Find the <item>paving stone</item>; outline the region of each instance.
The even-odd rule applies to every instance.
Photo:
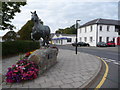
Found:
[[[48,88],[57,88],[57,89],[61,87],[59,86],[53,86]]]
[[[85,80],[87,80],[91,77],[90,76],[86,76],[88,75],[81,77]]]
[[[10,88],[12,86],[10,85],[5,84],[1,86],[3,87],[1,88]]]
[[[75,77],[71,79],[75,82],[84,80],[82,78],[82,77]]]
[[[15,83],[11,85],[11,88],[21,88],[23,85],[23,83]]]
[[[26,81],[21,85],[24,86],[33,85],[34,84],[34,80],[30,80],[32,81]]]
[[[61,81],[55,81],[54,83],[53,81],[53,86],[63,85],[62,84],[64,83]]]
[[[2,90],[17,90],[17,88],[2,88]]]
[[[71,79],[65,79],[61,81],[66,84],[67,83],[72,83],[74,81]]]
[[[55,79],[56,81],[63,80],[65,79],[63,75],[62,77],[56,77]]]
[[[38,79],[37,77],[34,81],[34,83],[41,84],[41,83],[45,83],[46,82],[44,78],[40,77]]]
[[[68,79],[69,78],[73,78],[75,76],[71,75],[65,75],[64,78]]]
[[[80,82],[73,82],[75,83],[71,83],[75,89],[76,88],[77,88],[81,86],[83,84]]]
[[[31,88],[40,88],[42,87],[38,84],[32,84],[27,87]]]
[[[83,76],[79,73],[81,72],[76,72],[78,73],[71,74],[75,77],[80,76],[81,77]]]
[[[29,90],[29,88],[18,88],[15,90]]]
[[[55,81],[55,78],[49,78],[45,79],[46,82],[53,81]]]
[[[48,88],[52,86],[53,85],[51,81],[48,82],[39,84],[41,85],[41,88]]]
[[[62,88],[75,88],[70,84],[65,84],[63,85],[59,86]]]

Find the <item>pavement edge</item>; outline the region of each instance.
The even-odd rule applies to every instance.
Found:
[[[92,77],[79,88],[89,88],[91,86],[92,82],[94,82],[97,78],[102,70],[103,63],[101,59],[97,56],[94,56],[99,60],[100,60],[99,68],[98,69],[93,76],[94,77]]]

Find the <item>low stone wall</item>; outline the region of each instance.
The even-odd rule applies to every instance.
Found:
[[[37,64],[38,64],[39,68],[40,72],[39,70],[39,74],[42,74],[52,66],[55,64],[56,64],[57,61],[58,49],[54,48],[41,48],[43,49],[39,49],[33,52],[28,58],[28,60],[33,61]]]

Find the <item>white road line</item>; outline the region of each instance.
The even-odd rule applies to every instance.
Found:
[[[115,60],[109,59],[110,61],[115,62]]]
[[[112,62],[113,64],[120,65],[120,61],[116,62],[116,60],[106,58],[102,57],[104,58],[101,58],[107,62]]]
[[[105,60],[106,59],[108,58],[101,58]]]
[[[109,60],[104,60],[107,62],[112,62]]]
[[[115,64],[119,65],[119,63],[117,62],[112,62]]]

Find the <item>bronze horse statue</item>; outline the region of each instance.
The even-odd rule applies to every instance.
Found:
[[[38,16],[36,12],[35,10],[35,12],[31,12],[32,16],[31,20],[34,22],[34,25],[32,29],[31,38],[34,40],[40,40],[42,37],[43,41],[42,46],[45,46],[45,42],[47,45],[48,46],[50,38],[50,28],[47,26],[43,25],[40,23],[41,21]]]

